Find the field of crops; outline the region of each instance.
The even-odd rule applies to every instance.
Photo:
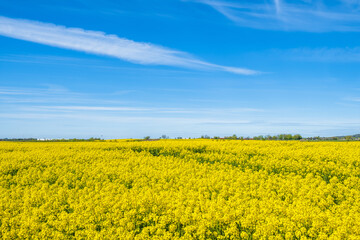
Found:
[[[360,142],[313,142],[190,140],[134,141],[120,140],[109,142],[84,142],[80,143],[62,142],[55,143],[47,142],[24,143],[0,142],[0,239],[7,239],[210,239],[360,239]]]

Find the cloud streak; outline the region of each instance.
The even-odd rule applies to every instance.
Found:
[[[359,8],[355,8],[351,1],[339,1],[337,4],[327,5],[322,1],[298,1],[297,3],[278,0],[273,0],[272,5],[267,1],[241,1],[241,2],[217,0],[193,0],[196,2],[208,5],[232,21],[241,26],[258,29],[272,30],[293,31],[318,32],[326,32],[337,31],[341,32],[354,31],[360,31],[360,19]]]
[[[360,97],[355,97],[351,98],[346,99],[353,102],[360,102]]]
[[[110,106],[80,106],[71,105],[67,106],[40,106],[28,108],[25,109],[33,111],[40,110],[53,110],[61,112],[62,111],[100,111],[105,112],[103,111],[114,112],[135,112],[168,113],[178,113],[187,114],[185,113],[194,114],[224,114],[253,113],[259,113],[266,112],[262,109],[252,108],[227,108],[215,109],[209,108],[199,108],[195,109],[189,108],[158,108],[136,107],[132,107],[124,106],[126,107]]]
[[[277,14],[279,14],[281,10],[281,9],[280,6],[281,8],[280,3],[281,5],[280,1],[281,0],[274,0],[274,2]]]
[[[102,32],[85,30],[80,28],[69,28],[64,26],[21,19],[14,19],[0,16],[0,35],[12,38],[28,41],[61,48],[68,49],[99,55],[103,55],[113,57],[138,64],[153,65],[160,65],[182,67],[196,69],[224,71],[237,74],[250,75],[256,74],[259,72],[250,69],[224,66],[210,63],[198,59],[187,53],[148,43],[138,42],[119,37],[115,35],[109,35]]]
[[[310,62],[360,62],[360,47],[350,48],[329,48],[323,47],[325,48],[302,48],[288,49],[284,50],[282,49],[278,49],[270,50],[268,54],[272,56],[278,56],[284,59],[289,60],[301,61]]]

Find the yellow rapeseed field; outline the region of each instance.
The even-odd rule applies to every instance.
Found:
[[[329,142],[188,140],[132,141],[121,140],[102,142],[38,142],[30,143],[0,142],[0,239],[302,239],[360,239],[360,142]]]

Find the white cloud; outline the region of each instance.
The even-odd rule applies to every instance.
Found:
[[[150,111],[155,110],[151,108],[147,108],[127,107],[116,107],[96,106],[40,106],[39,108],[47,109],[64,110],[71,110],[90,111]]]
[[[280,3],[281,4],[280,0],[274,0],[274,2],[277,14],[278,13],[280,13],[281,9]]]
[[[193,1],[211,6],[226,17],[241,26],[259,29],[275,30],[294,31],[320,32],[339,31],[360,31],[360,18],[359,9],[353,6],[359,6],[358,1],[346,0],[339,1],[338,4],[326,5],[324,1],[303,1],[296,3],[277,0],[273,0],[273,5],[266,1],[244,1],[238,2],[234,1],[210,0],[193,0]]]
[[[38,43],[52,46],[62,48],[75,50],[93,54],[103,55],[117,58],[134,63],[143,64],[164,65],[200,69],[211,69],[230,72],[238,74],[250,75],[259,73],[249,69],[223,66],[202,61],[194,57],[187,53],[163,47],[148,43],[138,42],[119,37],[115,35],[109,35],[102,32],[90,31],[79,28],[69,28],[62,26],[34,21],[19,19],[14,19],[0,16],[0,35],[9,37]]]
[[[266,112],[262,109],[252,108],[220,108],[222,109],[214,108],[199,108],[195,109],[191,108],[158,108],[136,107],[132,107],[124,106],[126,107],[108,106],[81,106],[69,105],[67,106],[36,106],[24,108],[27,110],[34,111],[42,110],[49,111],[47,110],[70,111],[100,111],[123,112],[132,112],[137,111],[135,112],[168,113],[173,113],[206,114],[223,114],[230,113],[228,114],[247,113]]]
[[[283,50],[283,49],[272,50],[268,52],[272,56],[276,55],[281,57],[281,58],[299,61],[318,62],[360,62],[360,47],[354,48],[299,48]]]

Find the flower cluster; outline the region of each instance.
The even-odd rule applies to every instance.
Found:
[[[306,142],[211,140],[175,140],[143,141],[117,140],[119,141],[71,143],[67,142],[0,143],[0,239],[205,239],[360,239],[360,142]]]

